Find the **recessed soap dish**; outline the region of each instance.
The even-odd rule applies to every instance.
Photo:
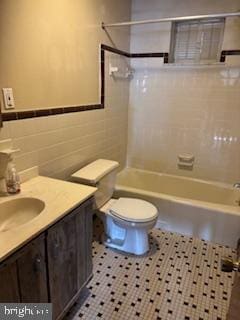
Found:
[[[194,162],[195,158],[194,155],[190,154],[186,154],[188,153],[184,154],[179,154],[178,157],[178,167],[181,169],[186,169],[191,170],[193,167]]]
[[[182,163],[187,162],[194,162],[194,155],[190,154],[179,154],[178,156],[179,162],[184,162]]]

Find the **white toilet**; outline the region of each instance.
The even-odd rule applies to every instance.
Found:
[[[149,249],[148,230],[152,229],[156,223],[158,215],[157,207],[148,202],[143,200],[132,198],[126,198],[112,199],[116,178],[117,168],[119,167],[119,163],[114,161],[99,159],[82,168],[71,176],[73,181],[97,187],[98,189],[95,195],[95,199],[97,212],[104,224],[105,232],[104,241],[107,246],[113,248],[133,254],[140,255],[146,253]]]

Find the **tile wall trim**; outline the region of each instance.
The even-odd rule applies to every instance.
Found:
[[[130,53],[121,50],[104,44],[101,44],[101,50],[106,51],[107,51],[117,54],[130,58],[131,58],[131,57]]]
[[[169,61],[169,54],[165,52],[160,52],[158,53],[134,53],[130,54],[130,57],[133,58],[164,58],[164,63],[168,63]]]
[[[93,105],[87,105],[77,106],[61,107],[57,108],[41,109],[36,109],[27,111],[23,111],[11,112],[2,113],[2,120],[5,121],[20,120],[29,118],[33,118],[45,116],[49,116],[68,113],[79,112],[90,110],[92,110],[101,109],[105,107],[101,104],[97,104]]]
[[[240,50],[223,50],[221,53],[220,62],[225,62],[226,58],[227,55],[231,55],[229,56],[236,55],[240,55]]]
[[[100,86],[101,84],[100,93],[100,103],[88,105],[73,106],[63,107],[59,107],[44,109],[36,109],[24,111],[20,111],[6,112],[0,113],[2,117],[2,121],[22,120],[23,119],[32,118],[62,114],[68,113],[79,112],[90,110],[94,110],[101,109],[105,107],[105,51],[111,52],[128,58],[155,58],[164,57],[164,63],[168,63],[168,53],[161,53],[163,52],[155,53],[129,53],[125,51],[103,44],[101,44],[100,49]]]
[[[100,79],[101,84],[100,93],[100,103],[88,105],[73,106],[63,107],[59,107],[44,109],[36,109],[25,111],[7,112],[1,113],[0,124],[1,127],[1,121],[8,121],[47,116],[84,111],[101,109],[105,107],[105,51],[111,52],[128,58],[164,58],[164,63],[169,63],[169,53],[165,52],[136,53],[129,53],[125,51],[103,44],[101,44],[100,49]],[[223,50],[221,53],[220,62],[225,62],[226,56],[229,55],[240,55],[240,50]]]
[[[129,53],[125,51],[120,50],[116,48],[111,47],[103,44],[101,47],[104,51],[105,50],[124,56],[130,58],[164,58],[164,63],[168,63],[168,61],[169,53],[163,52],[159,52],[141,53]]]
[[[25,111],[5,112],[1,114],[0,121],[0,128],[1,126],[1,121],[8,121],[47,116],[84,111],[101,109],[105,107],[105,51],[111,52],[128,58],[164,58],[164,63],[169,63],[169,53],[165,52],[136,53],[129,53],[125,51],[103,44],[101,44],[100,49],[100,77],[101,81],[100,96],[100,103],[87,105],[73,106],[63,107],[59,107],[44,109],[36,109]],[[226,55],[240,55],[240,50],[222,50],[221,55],[220,62],[225,62]]]

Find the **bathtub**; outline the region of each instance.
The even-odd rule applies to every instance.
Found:
[[[229,185],[184,177],[165,174],[130,168],[126,168],[117,175],[117,180],[114,197],[133,197],[143,199],[151,202],[159,209],[159,217],[156,227],[169,231],[196,237],[219,244],[236,248],[237,242],[240,237],[240,190]]]

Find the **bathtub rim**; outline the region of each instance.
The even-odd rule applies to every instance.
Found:
[[[141,172],[145,172],[151,174],[155,174],[159,176],[164,176],[177,178],[186,180],[191,181],[214,185],[224,188],[225,188],[233,190],[237,189],[233,187],[233,184],[218,181],[210,180],[206,180],[198,178],[190,177],[182,175],[177,175],[160,172],[149,170],[142,169],[126,166],[128,167],[125,167],[118,172],[117,175],[118,176],[126,170],[132,170]]]
[[[240,206],[233,206],[221,204],[198,200],[174,196],[158,192],[148,191],[143,189],[130,187],[116,182],[115,189],[116,192],[121,191],[131,192],[136,194],[145,195],[152,197],[170,201],[173,202],[195,207],[207,209],[213,211],[219,211],[225,213],[236,215],[240,215]],[[122,173],[127,170],[131,170],[155,174],[159,176],[163,176],[176,177],[181,179],[204,183],[205,184],[211,184],[222,188],[226,188],[233,191],[236,189],[232,185],[225,183],[193,178],[162,173],[146,170],[138,169],[130,167],[126,167],[118,173],[117,177]]]

